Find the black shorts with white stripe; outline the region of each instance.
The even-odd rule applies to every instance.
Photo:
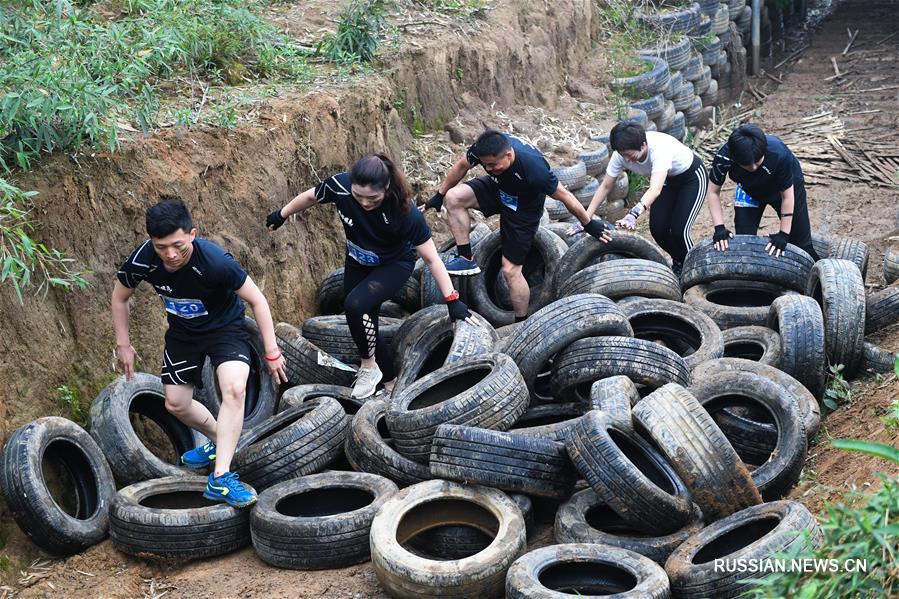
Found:
[[[169,330],[166,334],[162,368],[160,374],[163,385],[193,385],[198,388],[203,388],[202,375],[203,364],[208,356],[214,369],[226,361],[240,361],[252,366],[252,351],[247,332],[241,327],[227,327],[206,335],[195,336],[189,339],[173,336]]]

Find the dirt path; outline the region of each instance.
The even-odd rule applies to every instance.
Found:
[[[899,25],[899,8],[894,1],[845,0],[807,41],[809,48],[792,64],[768,72],[776,78],[782,78],[782,85],[763,75],[752,83],[767,96],[760,107],[758,121],[770,132],[786,136],[796,129],[793,125],[812,115],[829,112],[843,123],[846,133],[842,140],[895,148],[899,145],[899,35],[893,35]],[[899,435],[888,433],[880,420],[890,402],[899,398],[899,385],[894,378],[883,382],[870,380],[853,384],[853,399],[825,419],[818,445],[811,447],[802,482],[790,496],[819,511],[824,500],[836,500],[853,487],[863,490],[870,484],[878,484],[874,472],[897,472],[884,461],[831,448],[827,440],[852,437],[897,445]],[[871,250],[867,282],[869,293],[883,286],[882,259],[889,237],[897,235],[897,209],[899,205],[899,189],[871,184],[867,175],[859,182],[832,179],[809,185],[808,193],[813,229],[827,237],[852,237],[866,242]],[[899,351],[899,326],[892,326],[868,340],[894,352]],[[867,164],[880,163],[899,182],[899,167],[886,161],[883,153],[873,152]],[[772,232],[778,223],[772,212],[763,221]],[[859,33],[847,53],[843,54],[849,42],[848,30]],[[843,77],[834,78],[833,56]]]
[[[897,30],[899,9],[894,1],[846,0],[809,40],[810,46],[799,59],[769,73],[784,82],[780,85],[764,75],[752,83],[768,97],[760,107],[757,121],[772,133],[787,136],[804,117],[829,111],[843,122],[849,139],[873,140],[899,148],[899,89],[891,87],[899,84],[899,35],[880,43]],[[339,570],[318,572],[298,572],[274,569],[259,560],[251,548],[218,559],[167,568],[154,567],[120,554],[107,541],[82,554],[64,561],[36,565],[22,575],[23,582],[14,590],[18,597],[273,597],[386,598],[378,586],[370,563]],[[892,382],[870,381],[854,384],[854,399],[827,418],[819,442],[810,449],[810,456],[802,482],[792,495],[818,512],[824,500],[842,497],[846,490],[877,483],[873,472],[885,470],[887,464],[870,457],[833,450],[825,441],[834,438],[861,438],[897,444],[899,436],[886,432],[879,418],[891,400],[899,398],[899,384]],[[867,281],[872,290],[882,283],[881,260],[889,236],[896,234],[899,191],[862,182],[830,180],[808,186],[813,227],[828,236],[851,236],[871,245],[871,263]],[[882,332],[872,340],[893,352],[899,351],[899,326]],[[550,528],[543,524],[529,544],[533,547],[551,543]],[[706,236],[711,228],[705,213],[694,229],[695,238]],[[846,56],[841,55],[848,42],[846,27],[860,32]],[[834,73],[830,57],[836,57],[840,69],[848,75],[825,82]],[[772,213],[762,221],[765,233],[777,226]],[[468,114],[462,120],[478,120]],[[887,87],[880,91],[858,91]]]

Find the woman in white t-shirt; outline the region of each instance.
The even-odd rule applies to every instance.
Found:
[[[639,201],[625,217],[615,223],[622,228],[633,229],[637,220],[644,211],[650,208],[650,231],[653,238],[672,257],[674,272],[679,274],[686,254],[693,245],[690,230],[701,208],[707,189],[708,179],[706,170],[699,157],[689,148],[670,135],[658,132],[646,132],[642,126],[632,121],[623,121],[614,126],[610,134],[610,145],[613,151],[602,182],[587,208],[587,214],[592,217],[598,207],[604,203],[618,176],[625,170],[650,178],[650,185]],[[577,231],[575,226],[569,234]]]

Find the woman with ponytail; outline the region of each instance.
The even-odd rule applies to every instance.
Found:
[[[389,348],[378,336],[378,317],[381,304],[396,294],[412,273],[416,252],[431,270],[445,298],[451,320],[467,319],[474,324],[469,311],[455,290],[433,242],[429,228],[420,212],[412,209],[411,189],[405,178],[386,154],[379,153],[366,156],[357,161],[349,172],[338,173],[301,193],[279,210],[275,210],[265,219],[269,231],[277,230],[289,217],[317,204],[333,203],[343,224],[347,248],[344,276],[345,312],[348,325],[362,359],[353,389],[352,397],[361,398],[373,395],[380,381],[388,392],[392,391],[396,371]]]

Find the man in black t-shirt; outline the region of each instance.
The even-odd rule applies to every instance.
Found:
[[[746,124],[736,128],[712,160],[707,197],[715,228],[713,239],[716,250],[726,250],[731,235],[724,224],[720,198],[721,187],[728,175],[738,185],[735,197],[735,229],[737,234],[756,235],[766,205],[773,206],[780,219],[780,232],[770,235],[766,249],[770,255],[782,256],[788,242],[806,251],[816,261],[818,257],[812,245],[810,223],[803,175],[799,161],[778,137],[764,134],[756,125]]]
[[[500,213],[500,229],[502,248],[502,271],[508,285],[516,322],[524,321],[528,312],[530,289],[521,269],[535,237],[547,195],[562,202],[571,213],[578,218],[587,233],[604,242],[612,240],[608,232],[615,227],[605,221],[590,219],[582,205],[556,178],[543,155],[534,147],[508,134],[487,129],[450,170],[435,194],[421,209],[440,208],[445,201],[451,230],[457,245],[457,256],[445,266],[451,275],[473,275],[481,272],[472,254],[469,237],[470,223],[469,209],[478,209],[487,216]],[[460,183],[470,169],[482,165],[487,175]]]
[[[133,377],[136,352],[129,340],[129,299],[144,279],[155,288],[167,313],[169,327],[166,332],[161,377],[164,388],[166,409],[186,425],[201,432],[213,441],[185,453],[180,459],[187,467],[202,468],[214,462],[214,471],[210,474],[204,496],[237,507],[244,507],[256,502],[256,492],[239,482],[237,474],[230,471],[230,464],[243,424],[245,390],[250,368],[252,352],[244,326],[244,301],[250,303],[264,343],[266,364],[276,382],[287,382],[285,363],[276,341],[270,309],[260,290],[233,257],[214,243],[198,238],[187,208],[180,200],[165,200],[147,210],[146,225],[149,238],[134,250],[118,271],[111,304],[116,341],[116,358],[127,379]],[[201,372],[207,356],[216,371],[222,402],[217,422],[205,406],[193,399],[194,386],[203,387]]]

